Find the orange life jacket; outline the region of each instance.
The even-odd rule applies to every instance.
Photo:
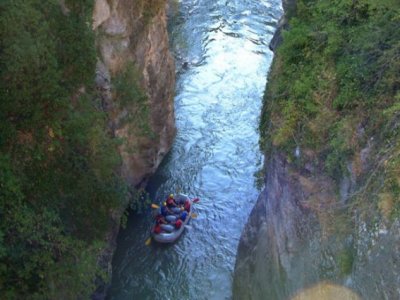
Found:
[[[156,224],[153,230],[153,232],[157,234],[161,233],[162,230],[160,224]]]

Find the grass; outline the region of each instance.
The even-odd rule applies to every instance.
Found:
[[[275,150],[286,154],[288,161],[300,162],[299,168],[308,163],[319,166],[319,170],[331,177],[339,185],[342,179],[355,173],[357,185],[353,200],[368,207],[376,207],[380,204],[382,214],[393,219],[400,216],[399,154],[400,98],[400,32],[397,27],[400,17],[400,3],[392,0],[377,2],[366,0],[351,1],[347,0],[322,1],[298,0],[296,12],[292,12],[289,29],[283,32],[283,44],[277,49],[265,93],[260,125],[261,138],[260,145],[268,157]],[[294,157],[296,147],[300,148],[302,156],[299,160]],[[370,154],[367,159],[363,158],[366,148]]]

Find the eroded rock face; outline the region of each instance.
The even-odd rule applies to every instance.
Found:
[[[96,0],[95,3],[93,13],[93,22],[92,26],[93,30],[95,30],[110,17],[110,7],[107,1],[108,0]]]
[[[109,114],[111,126],[115,135],[123,140],[120,150],[123,161],[122,174],[130,186],[136,186],[145,181],[156,169],[164,156],[170,149],[175,133],[175,126],[173,98],[175,83],[175,74],[174,63],[169,49],[165,9],[161,8],[150,16],[148,11],[143,10],[145,1],[111,0],[96,0],[93,16],[93,28],[97,33],[97,46],[99,50],[99,56],[96,81],[98,88],[102,91],[103,107]],[[148,123],[151,134],[141,134],[136,125],[135,118],[135,111],[128,105],[121,105],[120,100],[115,92],[114,78],[126,70],[128,65],[133,65],[137,71],[140,85],[147,97],[148,105],[150,111]],[[122,121],[128,114],[132,114],[130,121]]]
[[[385,161],[375,155],[382,150],[373,142],[374,138],[370,137],[367,146],[354,156],[355,160],[347,162],[348,174],[335,183],[321,170],[321,161],[306,159],[306,165],[288,163],[287,158],[276,150],[272,150],[266,164],[265,188],[262,192],[249,218],[240,240],[235,268],[233,294],[235,299],[275,299],[340,299],[400,299],[400,220],[390,220],[391,199],[380,193],[380,201],[377,206],[366,193],[364,178],[373,178],[378,182],[384,180],[378,176],[372,177],[376,170],[377,160]],[[276,49],[282,41],[281,30],[287,28],[289,15],[296,9],[296,0],[282,0],[285,13],[270,46],[272,50]],[[364,129],[360,126],[359,135],[364,134]],[[308,154],[299,152],[297,158]]]
[[[240,241],[236,263],[234,283],[234,299],[285,299],[302,286],[317,280],[318,276],[314,264],[317,259],[319,248],[311,245],[320,239],[322,234],[318,224],[318,219],[305,207],[301,203],[304,198],[301,191],[297,189],[301,183],[293,176],[287,176],[290,167],[282,157],[278,157],[269,164],[266,180],[267,186],[261,194],[250,216]]]
[[[121,139],[120,153],[122,158],[121,173],[130,187],[144,185],[149,176],[154,173],[165,155],[171,148],[176,131],[173,100],[175,85],[175,71],[174,62],[170,53],[167,30],[165,7],[160,7],[156,10],[149,13],[148,9],[144,9],[147,0],[96,0],[93,12],[93,20],[92,27],[97,35],[96,42],[99,55],[96,71],[96,85],[101,94],[103,110],[107,112],[110,120],[109,125],[114,135]],[[127,71],[128,67],[138,74],[132,82],[125,82],[129,90],[130,84],[134,89],[138,84],[146,97],[146,113],[141,112],[137,107],[128,100],[122,100],[116,90],[116,78]],[[106,237],[107,245],[103,250],[98,260],[99,264],[103,270],[111,276],[112,267],[111,262],[113,253],[116,247],[116,239],[119,228],[121,216],[126,207],[122,207],[111,213],[110,228]],[[100,279],[97,283],[98,288],[92,296],[93,299],[104,299],[107,291],[107,284]],[[147,132],[143,132],[142,126],[147,128]]]
[[[266,187],[260,196],[251,214],[240,241],[235,269],[233,299],[290,299],[310,287],[334,284],[349,290],[364,299],[400,299],[400,263],[398,259],[400,255],[400,221],[389,222],[376,211],[349,210],[333,182],[322,174],[315,175],[306,170],[301,171],[287,162],[284,156],[276,154],[267,163]]]

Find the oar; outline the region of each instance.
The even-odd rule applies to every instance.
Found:
[[[199,198],[195,198],[191,200],[193,201],[191,202],[196,203],[200,201],[200,199]],[[191,216],[193,219],[197,218],[198,215],[196,213],[192,213]]]
[[[152,238],[153,237],[149,237],[145,242],[145,245],[148,246],[151,244]]]

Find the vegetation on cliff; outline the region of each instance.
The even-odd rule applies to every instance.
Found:
[[[311,165],[313,170],[322,170],[338,182],[351,173],[355,178],[358,187],[352,199],[369,207],[366,211],[373,211],[377,209],[388,219],[400,217],[400,47],[400,33],[398,26],[400,19],[400,2],[392,0],[375,1],[367,0],[297,0],[297,8],[292,14],[289,25],[289,30],[283,32],[283,43],[278,49],[269,76],[269,82],[265,95],[260,127],[261,135],[261,146],[267,153],[277,148],[287,154],[288,159],[299,166]]]
[[[147,96],[139,83],[140,81],[140,74],[139,72],[133,63],[127,63],[123,70],[112,79],[114,87],[115,97],[118,100],[119,110],[126,110],[126,114],[120,121],[120,123],[125,123],[130,125],[129,128],[131,134],[137,137],[151,137],[155,135],[149,125],[150,121],[150,109]],[[135,146],[131,145],[130,147],[132,151],[136,151]]]
[[[0,222],[0,293],[3,299],[69,299],[86,298],[93,291],[94,277],[99,275],[96,259],[110,221],[110,212],[126,199],[126,188],[115,171],[120,163],[116,142],[108,131],[106,115],[101,111],[93,84],[96,59],[94,35],[91,29],[91,17],[93,1],[67,0],[63,13],[58,0],[3,0],[0,4]]]

